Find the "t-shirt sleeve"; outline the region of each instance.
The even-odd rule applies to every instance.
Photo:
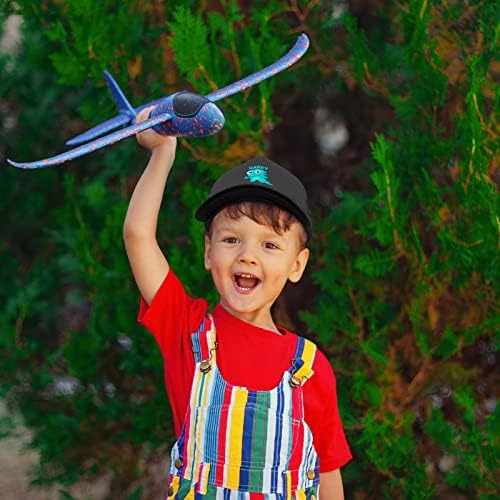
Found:
[[[144,326],[155,338],[166,362],[170,354],[179,355],[178,349],[183,347],[183,343],[187,340],[190,352],[191,350],[189,334],[196,331],[206,312],[207,308],[206,300],[193,298],[189,295],[171,268],[154,297],[149,306],[141,296],[138,318],[138,322]]]
[[[141,296],[138,320],[155,338],[163,356],[165,384],[172,411],[176,435],[179,435],[187,408],[195,364],[191,344],[191,333],[197,330],[207,311],[207,302],[203,299],[192,298],[185,290],[183,286],[173,271],[169,269],[168,273],[149,306]]]
[[[336,380],[333,370],[326,356],[318,350],[313,366],[314,373],[304,386],[304,405],[305,419],[313,434],[314,444],[320,460],[320,473],[336,470],[346,464],[352,457],[348,443],[344,433],[337,403]]]

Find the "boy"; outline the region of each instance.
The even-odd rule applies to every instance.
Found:
[[[339,468],[351,458],[338,413],[334,375],[328,360],[312,343],[274,324],[271,308],[287,281],[299,282],[310,254],[306,244],[311,232],[305,189],[297,178],[281,167],[265,158],[254,159],[225,173],[214,185],[209,197],[196,212],[196,217],[205,223],[205,268],[210,272],[220,296],[220,303],[208,314],[206,300],[189,297],[156,242],[157,219],[167,178],[175,157],[176,139],[157,135],[154,131],[148,130],[138,135],[138,142],[151,151],[151,158],[133,193],[124,224],[124,240],[133,273],[142,297],[139,320],[155,337],[163,356],[166,388],[172,408],[177,439],[172,451],[167,498],[317,499],[320,484],[322,500],[343,499],[343,490]],[[148,116],[150,108],[139,113],[137,122]]]

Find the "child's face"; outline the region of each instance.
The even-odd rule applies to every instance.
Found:
[[[300,246],[300,227],[297,222],[281,235],[266,225],[260,224],[245,216],[235,220],[227,216],[223,210],[215,216],[211,226],[211,234],[205,238],[205,268],[210,270],[216,287],[221,297],[221,303],[225,309],[244,320],[265,322],[272,321],[270,310],[288,280],[296,282],[300,279],[307,263],[309,250]]]

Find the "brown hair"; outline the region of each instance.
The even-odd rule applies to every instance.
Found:
[[[299,238],[299,244],[301,249],[305,247],[307,240],[307,235],[305,229],[298,219],[287,211],[276,205],[270,203],[259,201],[242,201],[222,208],[230,219],[239,220],[242,216],[246,216],[258,224],[265,225],[273,229],[273,231],[280,235],[289,230],[296,223],[300,225]],[[211,237],[211,229],[212,217],[205,225],[206,234]]]

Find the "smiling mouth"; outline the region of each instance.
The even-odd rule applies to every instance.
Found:
[[[233,275],[233,281],[237,290],[241,293],[248,293],[257,287],[261,280],[255,276],[251,274],[241,273],[237,273]]]

